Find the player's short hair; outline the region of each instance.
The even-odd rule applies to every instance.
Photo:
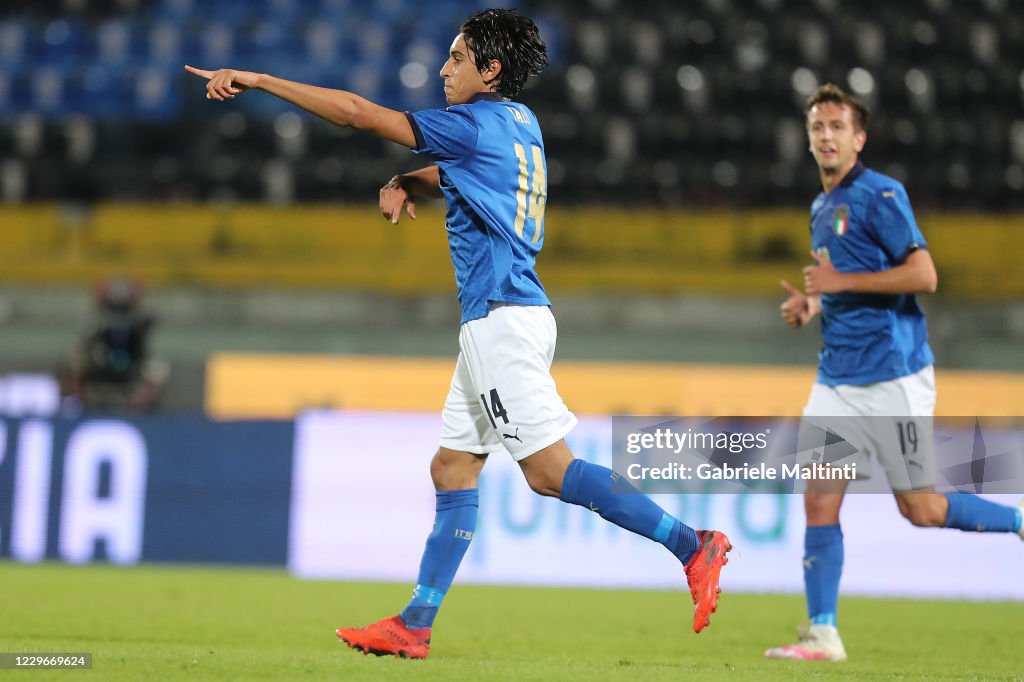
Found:
[[[510,98],[517,96],[522,89],[528,77],[540,74],[547,65],[547,48],[533,20],[509,9],[485,9],[473,14],[460,27],[468,48],[474,52],[476,67],[482,71],[492,60],[500,61],[502,68],[496,88],[501,95]]]
[[[866,131],[869,120],[869,112],[865,104],[856,97],[846,92],[838,86],[832,83],[828,83],[819,87],[807,98],[805,106],[805,114],[809,114],[811,109],[816,105],[829,102],[849,106],[853,114],[853,121],[855,128]]]

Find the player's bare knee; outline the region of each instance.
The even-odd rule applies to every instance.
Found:
[[[833,525],[839,522],[838,517],[842,496],[831,493],[807,493],[804,497],[806,517],[809,525]]]
[[[446,475],[446,471],[444,463],[441,457],[440,450],[434,454],[430,464],[430,472],[433,484],[436,490],[441,490],[445,489]]]
[[[540,452],[520,461],[520,466],[531,490],[540,495],[552,497],[560,496],[562,477],[563,473],[556,467],[551,466],[551,459]]]
[[[919,509],[918,507],[912,506],[904,510],[901,510],[903,516],[913,525],[919,527],[928,527],[936,524],[929,523],[929,515],[926,510]]]
[[[556,497],[560,495],[561,480],[556,480],[545,472],[524,471],[529,487],[536,493],[543,496]]]
[[[470,453],[459,452],[440,448],[431,460],[430,471],[435,490],[458,490],[476,487],[479,473],[486,459],[485,455],[478,456]]]
[[[520,460],[519,464],[531,489],[538,494],[551,497],[559,497],[561,492],[561,485],[569,465],[574,459],[564,442],[560,441]]]
[[[898,506],[902,515],[913,525],[919,527],[937,527],[945,525],[947,511],[944,504],[939,500],[940,496],[932,494],[914,494],[898,498]]]

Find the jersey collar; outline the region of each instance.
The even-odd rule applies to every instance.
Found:
[[[857,162],[850,170],[839,184],[840,187],[847,188],[864,172],[865,168],[862,162],[858,160]]]
[[[497,102],[504,101],[505,98],[498,92],[490,91],[492,92],[482,92],[474,95],[465,103],[470,104],[480,101],[493,101]]]

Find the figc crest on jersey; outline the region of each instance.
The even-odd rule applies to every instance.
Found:
[[[838,236],[842,236],[847,232],[848,226],[849,206],[844,204],[843,204],[836,207],[834,211],[833,225],[832,225],[834,233]]]

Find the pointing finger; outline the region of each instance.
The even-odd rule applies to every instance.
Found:
[[[206,70],[196,68],[189,65],[185,65],[184,67],[186,71],[203,78],[209,79],[213,77],[214,72]]]
[[[786,280],[781,280],[780,283],[781,287],[788,293],[792,295],[802,295],[802,292],[794,287]]]

